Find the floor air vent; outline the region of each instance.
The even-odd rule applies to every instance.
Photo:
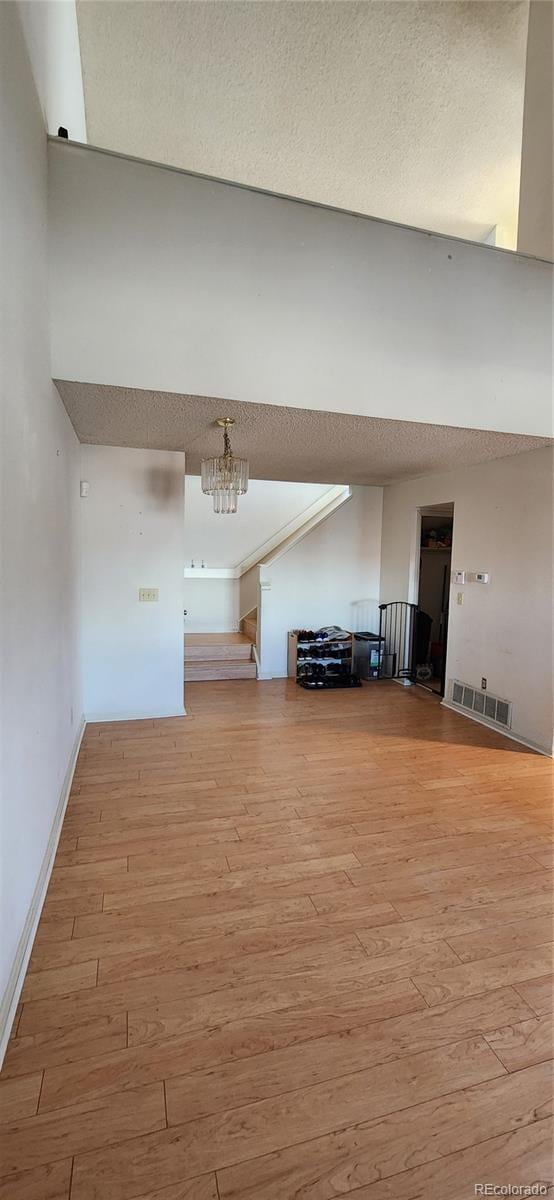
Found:
[[[456,680],[451,682],[451,700],[452,704],[465,710],[470,711],[483,718],[487,721],[507,729],[511,728],[511,703]]]

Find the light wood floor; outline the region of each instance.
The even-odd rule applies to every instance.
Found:
[[[353,1200],[471,1200],[476,1182],[524,1184],[551,1179],[552,979],[551,762],[443,709],[432,695],[386,682],[343,693],[307,693],[288,681],[194,684],[187,691],[188,718],[88,726],[56,862],[0,1084],[0,1200],[324,1200],[351,1194]]]

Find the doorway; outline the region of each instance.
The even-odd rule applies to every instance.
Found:
[[[415,654],[415,682],[442,697],[445,692],[446,667],[454,510],[453,502],[420,509],[419,573],[417,601],[419,611],[417,617]]]

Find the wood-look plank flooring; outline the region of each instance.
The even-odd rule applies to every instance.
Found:
[[[0,1081],[0,1200],[328,1200],[351,1195],[353,1200],[469,1200],[477,1182],[552,1185],[552,762],[442,708],[431,694],[385,682],[351,692],[311,695],[288,681],[191,684],[187,690],[187,718],[90,725],[85,734],[49,888]]]

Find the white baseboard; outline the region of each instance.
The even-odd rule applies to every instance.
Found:
[[[38,878],[5,991],[0,1004],[0,1068],[3,1061],[17,1007],[43,906],[53,866],[69,796],[76,763],[86,723],[84,717],[81,717],[80,725],[75,739],[61,791],[48,842],[42,862]]]
[[[109,713],[103,712],[98,713],[92,712],[85,713],[85,720],[87,724],[96,723],[141,720],[154,720],[172,717],[181,717],[187,715],[183,705],[163,710],[159,710],[133,711]]]
[[[505,730],[501,728],[495,723],[487,720],[478,714],[464,710],[457,705],[453,704],[445,698],[441,701],[441,705],[453,712],[463,717],[481,725],[489,730],[518,743],[544,756],[551,758],[553,757],[552,752],[539,744],[524,738],[516,734],[510,730]]]

